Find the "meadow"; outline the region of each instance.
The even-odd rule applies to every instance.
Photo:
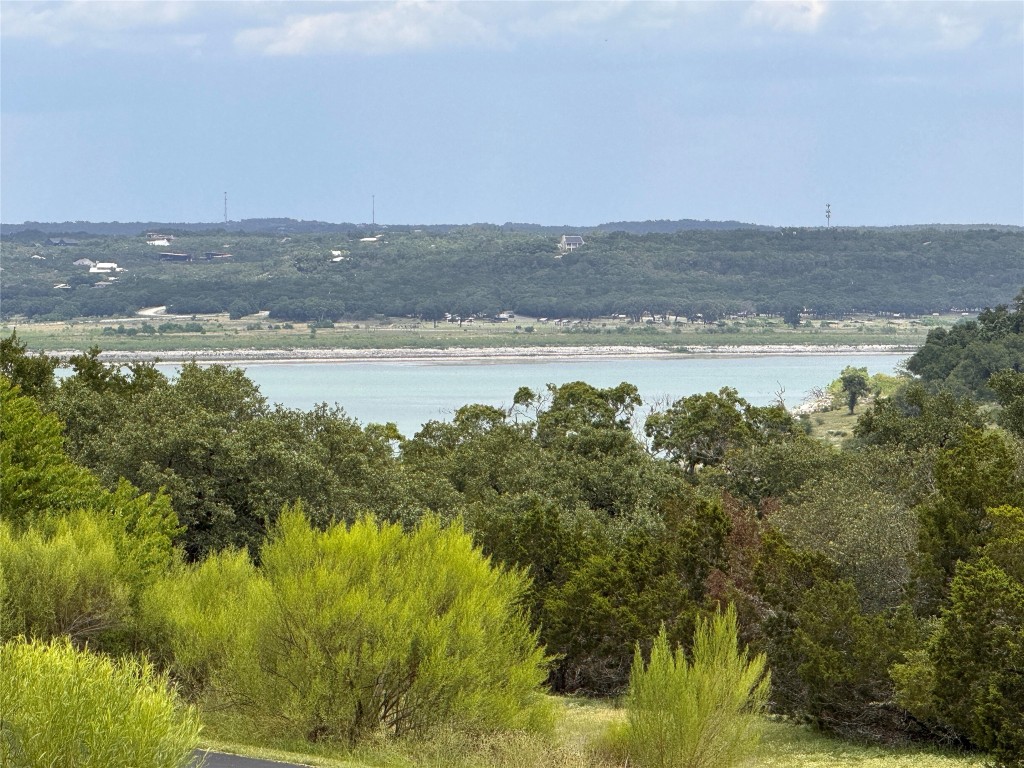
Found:
[[[794,329],[779,318],[765,317],[740,318],[707,325],[682,321],[669,325],[654,323],[637,324],[618,318],[570,323],[521,317],[506,323],[477,322],[473,323],[421,322],[403,318],[380,318],[369,321],[335,323],[330,327],[271,322],[261,314],[231,321],[226,313],[217,315],[170,316],[155,314],[113,319],[84,319],[62,322],[9,322],[0,326],[0,333],[8,334],[13,330],[35,350],[85,350],[96,345],[107,351],[152,352],[198,350],[460,349],[506,347],[520,348],[607,345],[645,347],[684,352],[690,347],[876,345],[921,346],[930,328],[951,325],[961,316],[902,318],[857,316],[841,320],[805,321]]]
[[[614,768],[622,766],[609,752],[606,736],[609,727],[625,721],[626,711],[614,701],[558,696],[557,703],[561,716],[551,739],[519,733],[477,738],[447,732],[426,741],[399,743],[381,741],[352,751],[326,746],[313,751],[307,742],[296,743],[253,732],[251,723],[220,712],[206,712],[202,742],[203,748],[262,758],[329,768]],[[984,755],[907,745],[890,747],[846,741],[825,735],[811,727],[771,718],[765,724],[761,748],[749,765],[767,768],[982,768],[988,764]]]

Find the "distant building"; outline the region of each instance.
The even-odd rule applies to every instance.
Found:
[[[75,261],[73,263],[74,266],[87,266],[91,267],[95,265],[95,262],[87,258],[83,258]]]
[[[560,253],[565,254],[563,253],[571,252],[585,244],[583,238],[577,235],[563,235],[558,245]]]
[[[157,238],[155,239],[148,239],[146,243],[153,246],[164,247],[169,247],[170,243],[169,239],[165,238]]]
[[[89,270],[90,273],[99,274],[107,274],[111,272],[121,272],[125,270],[113,262],[96,262]]]
[[[79,245],[79,241],[74,239],[66,238],[49,238],[48,242],[52,245],[57,246],[75,246]]]
[[[193,260],[191,254],[185,253],[167,252],[163,252],[159,254],[160,261],[179,262],[190,262]]]
[[[233,254],[226,252],[204,252],[204,258],[208,260],[230,258]]]

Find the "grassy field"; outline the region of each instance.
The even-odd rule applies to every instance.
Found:
[[[839,409],[814,413],[809,416],[811,427],[811,435],[835,446],[840,446],[843,441],[853,436],[853,432],[860,414],[870,405],[868,401],[857,406],[854,414],[850,415],[846,406]]]
[[[571,324],[520,317],[509,323],[422,323],[414,320],[381,318],[371,321],[338,323],[335,327],[313,329],[304,324],[275,323],[260,315],[231,321],[226,314],[183,317],[152,315],[110,320],[84,320],[55,323],[5,323],[0,330],[5,335],[16,329],[19,337],[35,350],[84,350],[94,346],[113,351],[340,349],[382,349],[524,347],[625,345],[646,346],[682,351],[691,346],[846,345],[901,345],[912,347],[922,344],[929,329],[938,325],[948,326],[960,318],[956,316],[930,317],[921,319],[856,317],[840,321],[809,321],[794,329],[777,318],[746,318],[705,326],[699,323],[661,324],[633,324],[617,318]],[[198,325],[201,331],[181,332],[186,324]],[[161,325],[178,326],[160,332]]]
[[[351,751],[325,745],[312,749],[306,744],[287,743],[263,736],[255,746],[251,724],[232,720],[222,715],[207,719],[203,746],[217,750],[333,768],[615,768],[624,764],[612,756],[603,739],[608,727],[625,719],[625,712],[609,703],[578,699],[559,699],[562,716],[556,731],[550,738],[522,735],[475,738],[452,733],[441,734],[427,742],[373,744]],[[981,768],[985,765],[984,757],[911,747],[893,748],[855,744],[827,737],[808,727],[779,722],[768,722],[760,752],[750,765],[773,768]]]

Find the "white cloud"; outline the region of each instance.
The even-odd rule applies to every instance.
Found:
[[[515,23],[509,26],[516,29],[528,30],[534,34],[553,36],[574,32],[580,29],[606,24],[620,18],[629,8],[629,2],[617,1],[582,3],[578,2],[517,5],[510,6],[517,10]],[[529,13],[522,12],[529,8]]]
[[[169,48],[202,50],[235,51],[270,56],[292,56],[339,53],[382,54],[406,51],[426,52],[453,48],[510,49],[530,45],[589,45],[596,40],[610,40],[621,50],[640,50],[654,46],[735,52],[754,43],[749,30],[759,29],[758,45],[774,37],[787,46],[793,34],[805,35],[867,55],[896,51],[909,55],[922,50],[959,50],[988,41],[996,45],[1020,45],[1024,31],[1024,5],[1018,2],[860,2],[828,3],[823,0],[756,0],[752,2],[638,2],[627,0],[568,2],[466,2],[393,0],[365,2],[273,2],[262,0],[231,2],[73,0],[66,2],[0,2],[3,37],[31,39],[51,44],[145,52]]]
[[[971,45],[981,37],[983,30],[982,25],[975,20],[965,18],[956,14],[940,13],[936,18],[935,28],[936,32],[935,43],[938,48],[960,49]]]
[[[241,30],[234,39],[240,49],[269,55],[284,56],[334,52],[387,53],[404,50],[427,50],[448,45],[493,46],[502,44],[501,37],[494,28],[474,16],[472,11],[478,6],[438,2],[399,2],[363,5],[347,10],[288,16],[281,24]]]
[[[39,39],[54,45],[61,45],[81,41],[100,47],[114,46],[139,32],[160,31],[178,26],[190,18],[196,9],[195,4],[187,2],[93,2],[78,0],[72,2],[52,3],[6,2],[0,7],[3,23],[0,27],[0,32],[4,37]]]
[[[543,41],[556,45],[577,41],[591,41],[597,37],[634,41],[643,46],[650,35],[685,26],[716,8],[728,13],[731,3],[645,2],[626,0],[531,2],[456,2],[399,0],[395,2],[303,4],[303,12],[295,12],[293,4],[285,17],[264,14],[265,23],[240,30],[234,37],[238,50],[272,56],[342,53],[382,54],[409,50],[426,51],[452,47],[512,49],[522,43]],[[289,7],[264,4],[263,10]]]
[[[826,13],[827,7],[823,0],[758,0],[748,8],[743,17],[744,23],[751,26],[764,26],[779,32],[813,33],[817,30]]]
[[[958,50],[970,47],[983,38],[987,31],[993,31],[1004,42],[1016,40],[1018,45],[1024,25],[1024,7],[1020,3],[988,2],[880,2],[865,3],[856,7],[862,13],[861,26],[863,30],[887,43],[896,43],[908,47],[947,50]]]

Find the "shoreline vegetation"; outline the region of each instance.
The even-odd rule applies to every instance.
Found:
[[[570,327],[537,318],[517,317],[514,324],[408,323],[408,319],[380,318],[321,326],[270,323],[265,312],[234,320],[225,313],[187,316],[166,314],[166,307],[150,307],[131,317],[108,319],[81,319],[71,322],[25,322],[3,324],[2,333],[14,332],[33,349],[57,357],[66,365],[71,357],[94,347],[100,349],[99,361],[116,364],[192,362],[233,366],[307,364],[488,365],[698,358],[719,358],[827,355],[852,357],[895,353],[910,356],[922,346],[930,328],[953,326],[963,315],[917,318],[861,315],[840,320],[804,321],[794,328],[778,317],[760,317],[706,326],[701,323],[639,324],[609,317]],[[830,409],[831,395],[813,391],[788,410],[796,416]]]
[[[326,324],[270,323],[265,313],[234,319],[225,314],[183,316],[166,314],[163,307],[154,307],[131,317],[111,319],[81,319],[69,322],[10,322],[0,325],[3,335],[15,331],[30,348],[65,358],[97,346],[104,361],[121,363],[159,360],[239,363],[326,362],[480,363],[607,359],[824,354],[845,355],[916,352],[932,328],[951,327],[964,316],[957,314],[923,318],[859,316],[839,320],[803,321],[795,328],[778,317],[758,317],[706,325],[700,322],[634,323],[618,318],[566,322],[518,316],[512,323],[420,323],[399,317]]]

